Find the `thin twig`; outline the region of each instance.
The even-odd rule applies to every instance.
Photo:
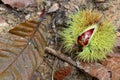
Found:
[[[45,48],[45,52],[49,53],[53,55],[66,62],[70,64],[75,67],[80,69],[79,65],[78,67],[77,64],[77,63],[63,54],[54,50],[54,49],[47,47]]]
[[[63,54],[59,51],[57,51],[51,48],[47,47],[45,48],[45,52],[46,52],[57,57],[62,60],[73,66],[78,69],[84,73],[85,73],[84,69],[81,65],[80,67],[80,63],[78,63],[69,58],[65,55]]]

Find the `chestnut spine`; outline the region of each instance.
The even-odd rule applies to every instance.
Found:
[[[69,52],[69,53],[73,51],[74,49],[74,45],[72,44],[76,44],[79,45],[77,41],[78,37],[79,36],[86,31],[92,28],[95,29],[93,33],[90,38],[87,45],[83,46],[82,47],[83,51],[82,52],[78,51],[76,51],[77,57],[76,55],[77,59],[85,61],[90,62],[101,60],[103,60],[111,51],[112,53],[112,50],[114,46],[116,40],[115,27],[114,25],[113,25],[108,21],[104,19],[102,20],[100,25],[95,24],[98,23],[102,16],[102,14],[96,11],[86,10],[82,11],[80,11],[69,17],[73,20],[69,21],[68,20],[69,27],[64,29],[61,33],[61,36],[62,38],[65,51]]]

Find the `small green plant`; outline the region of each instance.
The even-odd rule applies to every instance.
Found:
[[[65,51],[69,52],[69,53],[75,50],[75,45],[79,46],[77,47],[82,47],[82,51],[77,50],[77,51],[74,52],[77,54],[77,59],[83,60],[84,61],[91,62],[99,60],[102,60],[107,57],[105,56],[109,53],[112,52],[113,47],[115,42],[116,36],[115,32],[115,28],[109,21],[103,20],[102,21],[100,25],[98,23],[100,20],[102,16],[99,12],[95,11],[87,10],[82,11],[78,12],[73,15],[70,16],[70,17],[72,20],[67,23],[70,25],[69,27],[64,29],[61,33],[62,38]]]

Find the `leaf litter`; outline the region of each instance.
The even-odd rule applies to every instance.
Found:
[[[22,20],[23,23],[20,21],[14,24],[21,23],[19,28],[17,28],[19,32],[20,31],[23,30],[23,32],[20,32],[20,34],[24,34],[23,37],[19,37],[18,35],[6,34],[1,34],[0,39],[1,43],[1,47],[0,47],[2,51],[0,56],[4,58],[6,58],[5,63],[2,64],[0,72],[2,72],[4,73],[0,75],[2,80],[3,78],[4,80],[4,76],[7,76],[6,80],[14,80],[12,79],[16,76],[19,80],[20,78],[23,80],[29,80],[31,75],[32,78],[30,79],[34,80],[41,79],[48,80],[52,79],[51,75],[53,71],[52,69],[55,61],[56,60],[54,56],[48,54],[44,54],[44,60],[41,59],[36,52],[36,50],[41,51],[43,51],[36,48],[41,47],[34,42],[40,42],[36,39],[35,39],[32,41],[30,41],[30,46],[26,50],[25,54],[22,54],[18,59],[16,63],[7,69],[7,71],[3,72],[8,64],[15,59],[16,55],[19,55],[19,53],[23,47],[24,46],[28,43],[27,39],[29,39],[29,37],[32,33],[31,34],[31,30],[35,30],[29,26],[31,28],[28,28],[24,29],[20,27],[24,25],[24,26],[24,27],[29,25],[29,22],[30,21],[23,21],[26,19]],[[86,79],[90,80],[94,79],[97,80],[96,78],[100,79],[100,80],[104,79],[105,80],[109,79],[114,80],[119,80],[120,78],[119,73],[120,75],[119,66],[119,58],[120,60],[119,53],[120,53],[119,48],[120,45],[118,44],[117,44],[115,48],[115,50],[114,54],[110,55],[105,61],[97,63],[90,64],[79,62],[81,69],[85,71],[85,73],[81,72],[82,71],[77,71],[77,69],[73,69],[70,73],[71,74],[67,76],[63,79],[67,80],[71,79],[72,80]],[[62,21],[64,25],[60,25],[57,21],[58,20],[67,20],[66,17],[66,15],[72,14],[78,10],[78,7],[80,11],[81,10],[88,7],[96,6],[92,1],[87,1],[77,0],[75,1],[59,1],[60,7],[59,6],[60,11],[58,11],[58,15],[56,11],[58,8],[54,9],[51,5],[51,8],[48,8],[48,10],[53,9],[48,15],[46,19],[43,23],[46,24],[47,24],[49,34],[48,32],[47,37],[48,35],[47,42],[49,44],[48,46],[58,51],[58,50],[62,52],[62,51],[59,46],[60,44],[59,33],[62,29],[62,28],[66,27],[65,22],[66,21]],[[117,10],[118,4],[116,7],[114,3],[119,3],[119,1],[117,2],[113,1],[114,2],[113,5],[111,0],[110,2],[107,3],[112,4],[118,12],[111,13],[110,15],[109,14],[109,12],[114,11],[111,7],[107,10],[104,11],[103,12],[101,7],[99,11],[102,11],[105,15],[106,16],[109,15],[108,17],[111,18],[113,18],[114,16],[115,22],[115,26],[116,24],[119,29],[119,24],[118,26],[120,20],[116,18],[120,16],[118,15],[114,15],[116,14],[120,11],[118,10]],[[66,63],[59,59],[57,59],[58,61],[57,65],[53,68],[55,69],[54,72],[55,73],[60,70],[60,71],[66,69],[66,66],[62,63]],[[55,22],[49,22],[53,20],[48,21],[47,20],[49,20],[49,17],[52,17],[52,15],[54,20],[55,18]],[[57,34],[57,47],[53,46],[55,45],[55,35]],[[53,30],[52,25],[50,25],[54,23],[55,24],[55,28],[57,31],[57,33]],[[63,10],[65,13],[64,17],[62,17],[60,16]],[[34,28],[34,21],[36,20],[33,20],[33,23],[30,22],[33,26]],[[30,52],[31,50],[36,54],[34,55]],[[27,35],[28,33],[24,33],[24,31],[25,31],[29,32],[29,35]],[[120,41],[118,37],[118,41],[117,43],[119,43]],[[39,36],[39,33],[37,33],[36,36]],[[5,19],[4,15],[3,17],[2,15],[3,19]],[[26,78],[23,78],[23,76],[26,76]],[[29,13],[31,18],[31,16],[32,14]],[[57,16],[53,16],[57,14]],[[99,7],[96,7],[96,8],[97,9]],[[24,24],[24,23],[26,24],[25,26]],[[13,47],[13,48],[11,47],[12,45]],[[36,21],[35,24],[36,26]],[[67,4],[67,8],[66,6]],[[29,56],[28,54],[29,52]]]

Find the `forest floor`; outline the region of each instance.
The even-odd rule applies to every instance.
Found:
[[[47,6],[47,7],[50,12],[50,16],[52,17],[56,17],[55,22],[54,21],[50,24],[55,25],[55,28],[58,32],[60,31],[62,26],[65,26],[66,22],[68,18],[64,18],[78,11],[86,9],[96,10],[102,13],[104,16],[106,18],[114,24],[116,28],[116,33],[119,38],[117,43],[117,47],[118,45],[120,47],[120,9],[120,0],[48,0],[35,0],[35,2],[37,3],[26,7],[20,6],[22,5],[15,7],[19,4],[14,5],[10,5],[14,3],[5,4],[5,1],[8,1],[6,0],[1,0],[0,5],[0,34],[8,32],[8,31],[16,26],[16,25],[21,23],[27,20],[33,20],[40,16],[41,10],[45,7],[43,6]],[[72,66],[70,66],[64,69],[61,68],[70,65],[68,64],[60,59],[59,59],[54,56],[49,54],[45,54],[45,58],[44,58],[43,62],[34,74],[31,79],[32,80],[53,80],[53,78],[56,80],[97,80],[98,76],[97,78],[91,74],[82,72],[82,69],[81,71]],[[51,32],[49,31],[50,38],[49,44],[52,44],[48,46],[51,47],[57,50],[59,50],[58,47],[55,47],[56,45],[55,40],[50,40],[55,36],[56,38],[55,31],[53,30],[53,32]],[[63,71],[67,69],[67,72],[65,73],[70,73],[64,77],[60,79],[60,78],[62,75],[63,74],[58,74],[56,78],[54,74],[57,70],[59,70]],[[54,27],[52,25],[51,29],[53,29],[54,29]],[[120,53],[120,50],[118,50],[119,52],[117,53]],[[55,46],[51,46],[51,45],[55,45]],[[27,3],[24,4],[27,5]],[[55,16],[56,14],[57,16],[57,17]],[[14,1],[16,0],[12,0]],[[32,0],[33,2],[34,0]],[[57,12],[58,10],[58,14]],[[120,76],[119,79],[120,80]],[[59,44],[59,41],[58,42]]]

